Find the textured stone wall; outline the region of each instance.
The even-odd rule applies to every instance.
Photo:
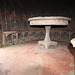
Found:
[[[22,43],[27,41],[40,40],[44,40],[45,36],[45,31],[35,31],[31,32],[24,32],[24,38],[22,34],[22,33],[19,32],[18,35],[18,43]],[[52,31],[51,30],[50,35],[51,40],[60,41],[61,41],[65,42],[70,43],[70,40],[75,37],[75,33],[71,32],[59,31]],[[13,36],[13,43],[11,40],[11,34],[7,36],[6,41],[6,45],[9,45],[7,46],[12,45],[13,45],[17,44],[16,35]]]

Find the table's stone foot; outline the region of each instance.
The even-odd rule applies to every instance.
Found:
[[[56,46],[57,44],[57,42],[52,41],[48,42],[42,41],[38,41],[39,46],[41,47],[42,45],[45,46],[46,49],[48,49],[50,45],[52,45]]]

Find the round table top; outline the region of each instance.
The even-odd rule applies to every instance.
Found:
[[[59,16],[52,16],[48,17],[33,17],[28,19],[28,21],[35,20],[51,20],[58,19],[71,20],[71,18]]]
[[[67,17],[57,16],[51,16],[47,17],[33,17],[28,19],[29,22],[30,20],[30,25],[68,25],[68,21],[72,20],[71,19]]]

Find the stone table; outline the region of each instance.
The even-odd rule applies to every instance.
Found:
[[[68,24],[71,19],[67,17],[57,16],[51,16],[49,17],[33,17],[28,19],[29,22],[30,20],[30,25],[41,25],[39,26],[44,25],[45,26],[46,32],[45,38],[44,41],[38,41],[39,46],[40,45],[44,45],[47,50],[50,45],[55,45],[56,47],[57,43],[58,42],[52,41],[50,39],[50,34],[49,36],[50,32],[50,29],[52,25],[68,25]]]

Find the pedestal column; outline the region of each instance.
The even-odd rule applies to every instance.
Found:
[[[51,40],[50,41],[50,36],[49,33],[50,35],[50,30],[51,26],[45,26],[46,33],[45,37],[44,42],[50,42]]]
[[[45,47],[47,50],[50,45],[55,45],[56,47],[57,43],[58,42],[51,41],[50,38],[50,30],[51,26],[45,26],[45,28],[46,32],[44,41],[38,41],[39,46],[41,47],[41,45],[45,46]]]

